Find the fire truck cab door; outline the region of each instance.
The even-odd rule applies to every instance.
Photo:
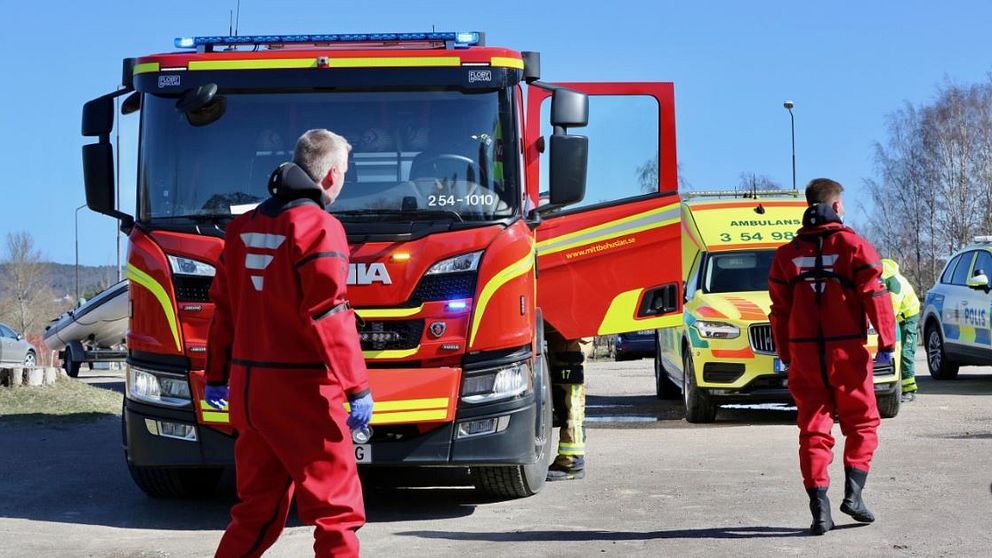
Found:
[[[589,127],[570,129],[569,134],[589,135],[589,168],[585,200],[576,204],[543,214],[537,230],[538,303],[546,320],[568,339],[658,328],[681,323],[682,294],[680,254],[680,215],[675,145],[674,92],[672,83],[561,83],[557,85],[589,94]],[[530,84],[527,91],[526,172],[529,202],[539,207],[546,199],[547,153],[541,153],[541,136],[551,134],[548,116],[552,92]]]

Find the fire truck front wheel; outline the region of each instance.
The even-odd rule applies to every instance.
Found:
[[[550,375],[545,354],[536,359],[535,365],[542,371],[536,378],[535,392],[540,395],[536,398],[537,408],[534,436],[534,461],[530,464],[507,466],[480,466],[470,468],[475,486],[481,492],[489,496],[500,499],[511,499],[531,496],[539,492],[544,486],[552,450],[552,401]]]
[[[176,499],[202,499],[212,495],[223,474],[223,468],[169,468],[136,466],[128,460],[129,472],[134,482],[144,493],[153,498]]]

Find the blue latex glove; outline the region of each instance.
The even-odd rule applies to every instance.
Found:
[[[215,409],[222,410],[227,407],[229,395],[229,387],[225,385],[223,386],[214,386],[208,384],[205,389],[205,398],[208,404]]]
[[[879,365],[888,366],[892,365],[894,361],[895,355],[895,351],[879,351],[876,355],[874,362]]]
[[[349,401],[350,405],[350,413],[346,423],[351,430],[359,430],[367,427],[371,419],[373,407],[373,400],[369,392],[365,395]]]

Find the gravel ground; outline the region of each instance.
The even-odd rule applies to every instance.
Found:
[[[589,435],[587,479],[549,485],[537,496],[519,501],[489,502],[465,488],[368,490],[369,524],[359,533],[367,556],[725,556],[988,556],[992,545],[992,470],[992,368],[964,368],[957,382],[935,383],[923,372],[920,400],[905,407],[897,418],[882,422],[881,441],[865,496],[879,520],[862,527],[835,510],[843,494],[840,481],[831,492],[839,529],[819,538],[804,536],[810,519],[798,472],[795,414],[787,408],[725,409],[713,425],[690,425],[682,419],[680,404],[655,400],[650,360],[621,363],[593,363],[588,371]],[[188,557],[212,555],[233,500],[230,478],[219,496],[197,503],[149,500],[132,484],[121,456],[119,419],[107,418],[93,422],[52,427],[16,426],[0,431],[0,556]],[[311,530],[294,520],[267,556],[296,557],[310,554]],[[119,391],[121,381],[105,374],[86,381]],[[839,456],[830,469],[835,478],[844,478]]]

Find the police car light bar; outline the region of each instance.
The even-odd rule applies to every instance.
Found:
[[[472,46],[481,46],[482,36],[481,32],[426,32],[418,33],[341,34],[287,35],[204,36],[175,38],[175,48],[186,49],[203,48],[207,49],[217,46],[281,45],[296,44],[335,43],[389,43],[412,42],[442,42],[449,43],[456,48],[464,48]]]

